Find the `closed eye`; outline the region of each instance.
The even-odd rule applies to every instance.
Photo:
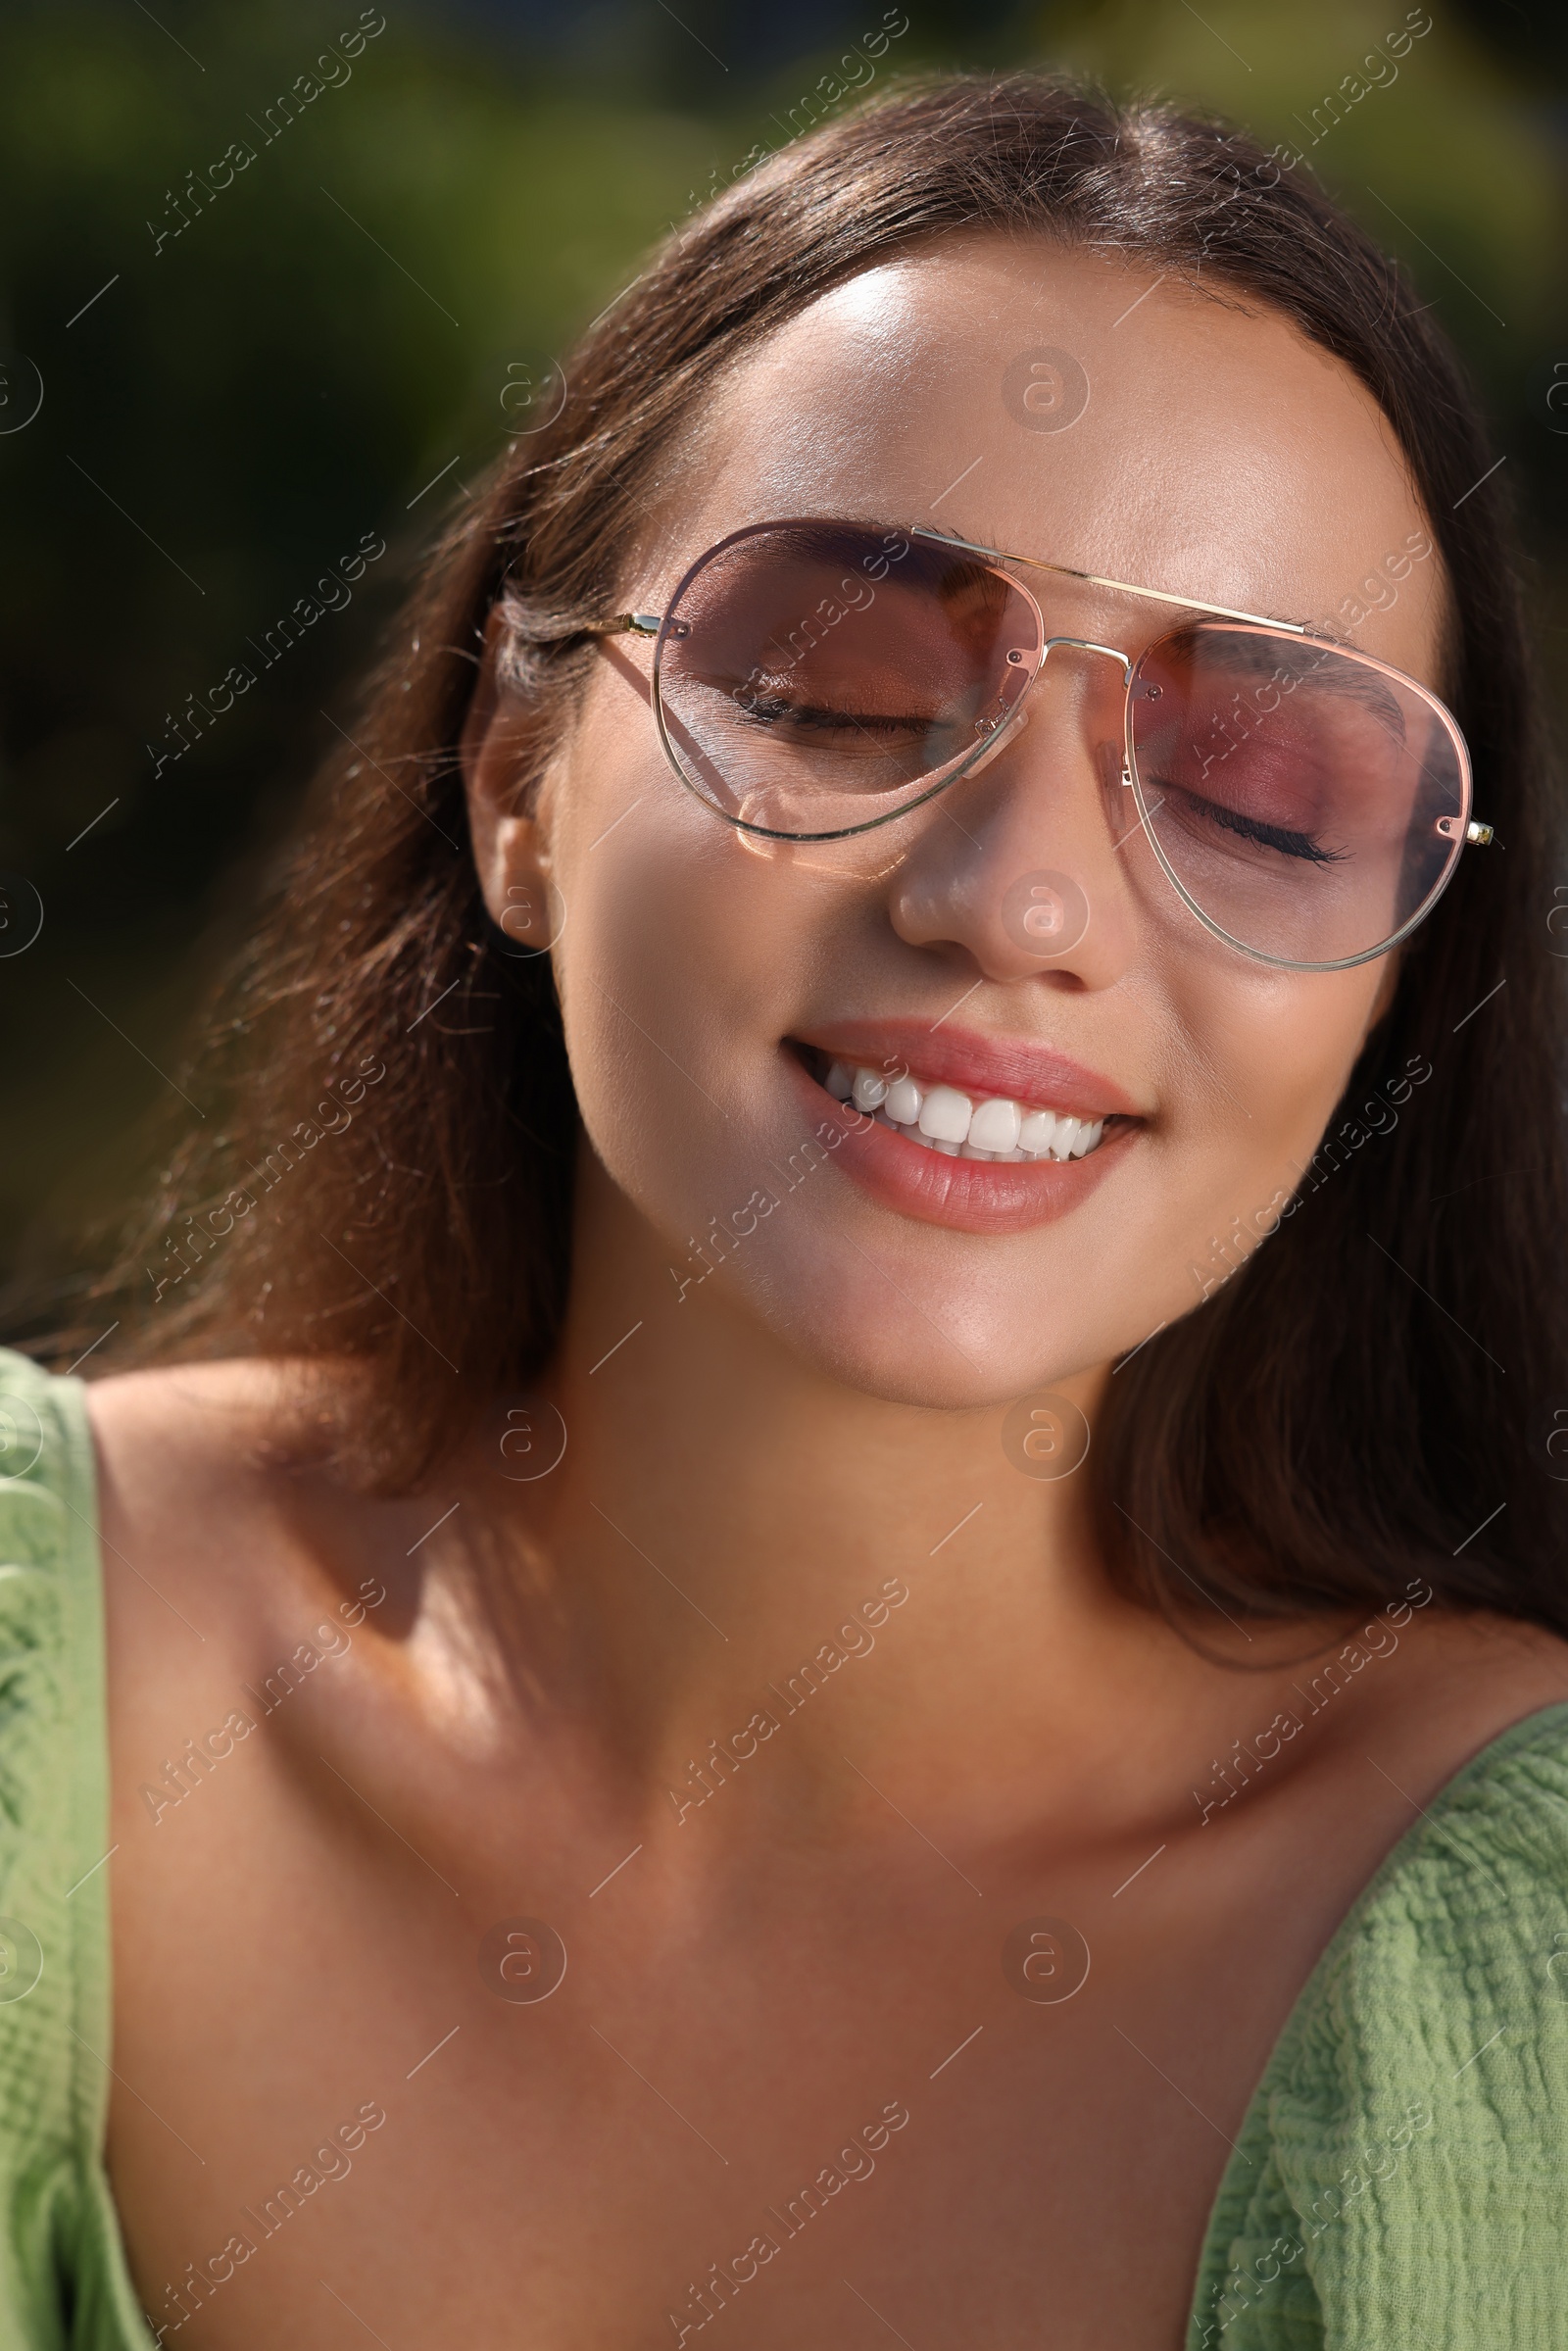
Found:
[[[775,726],[788,722],[800,727],[824,732],[849,730],[894,734],[923,733],[939,722],[926,713],[896,714],[858,712],[760,699],[746,706],[749,716],[760,724]]]
[[[1220,803],[1215,803],[1168,784],[1162,788],[1183,800],[1197,814],[1237,837],[1290,857],[1323,865],[1345,861],[1351,853],[1327,847],[1310,833],[1274,825]]]

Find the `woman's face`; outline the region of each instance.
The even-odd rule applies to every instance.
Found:
[[[1056,651],[996,757],[917,810],[845,843],[782,844],[741,834],[675,780],[655,734],[647,640],[608,638],[581,715],[527,818],[508,816],[506,705],[472,766],[476,850],[493,915],[549,892],[568,1053],[589,1146],[578,1247],[622,1251],[673,1285],[710,1279],[797,1355],[859,1391],[943,1408],[992,1403],[1102,1364],[1199,1304],[1294,1193],[1393,981],[1392,957],[1337,973],[1272,969],[1220,943],[1184,907],[1155,862],[1121,782],[1122,671],[1113,660]],[[868,271],[819,302],[737,366],[651,488],[649,536],[614,604],[657,612],[699,553],[748,523],[822,514],[941,527],[985,544],[1237,609],[1336,626],[1368,574],[1404,573],[1353,634],[1362,649],[1433,684],[1443,590],[1436,558],[1404,563],[1424,525],[1389,426],[1350,373],[1274,316],[1197,297],[1151,273],[1035,243],[975,236]],[[1097,1149],[1059,1164],[952,1156],[875,1122],[866,1132],[823,1085],[832,1060],[1036,1113],[1108,1120]],[[1029,572],[1050,630],[1138,653],[1172,627],[1170,608]],[[1088,399],[1072,421],[1041,429],[1013,364],[1045,347],[1078,363]],[[1086,926],[1056,954],[1022,919],[1041,874],[1066,877]]]

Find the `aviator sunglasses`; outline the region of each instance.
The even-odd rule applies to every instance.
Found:
[[[1186,906],[1217,939],[1265,963],[1301,970],[1348,968],[1389,952],[1434,908],[1466,845],[1486,845],[1492,828],[1472,821],[1469,755],[1454,718],[1434,694],[1400,671],[1291,621],[1250,614],[979,545],[934,529],[805,517],[743,527],[708,550],[684,573],[665,612],[616,614],[591,631],[654,636],[653,708],[662,746],[679,780],[734,827],[765,839],[825,842],[873,830],[920,805],[993,757],[1051,655],[1067,649],[1119,663],[1125,692],[1121,785],[1164,873]],[[1004,563],[1178,608],[1185,616],[1139,656],[1050,627],[1039,601]]]

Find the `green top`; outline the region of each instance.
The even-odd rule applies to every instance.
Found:
[[[1539,1712],[1496,1738],[1439,1792],[1355,1903],[1314,1969],[1275,2047],[1218,2191],[1200,2266],[1187,2351],[1568,2351],[1568,1703]],[[0,2342],[11,2351],[144,2351],[154,2344],[128,2275],[103,2159],[110,2055],[108,1786],[101,1589],[93,1455],[80,1382],[48,1378],[20,1356],[0,1352]]]

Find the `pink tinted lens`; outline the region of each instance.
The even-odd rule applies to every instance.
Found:
[[[1251,625],[1199,621],[1153,646],[1135,667],[1129,727],[1146,819],[1172,875],[1195,906],[1229,936],[1257,953],[1292,963],[1329,964],[1368,955],[1402,931],[1441,892],[1460,851],[1469,809],[1469,770],[1463,743],[1446,710],[1422,690],[1363,656]]]
[[[704,558],[678,589],[660,639],[657,666],[661,720],[672,758],[690,786],[732,819],[768,833],[807,838],[852,830],[895,812],[976,754],[1011,711],[1039,662],[1040,629],[1034,606],[1003,576],[971,557],[892,529],[802,520],[739,533]]]

